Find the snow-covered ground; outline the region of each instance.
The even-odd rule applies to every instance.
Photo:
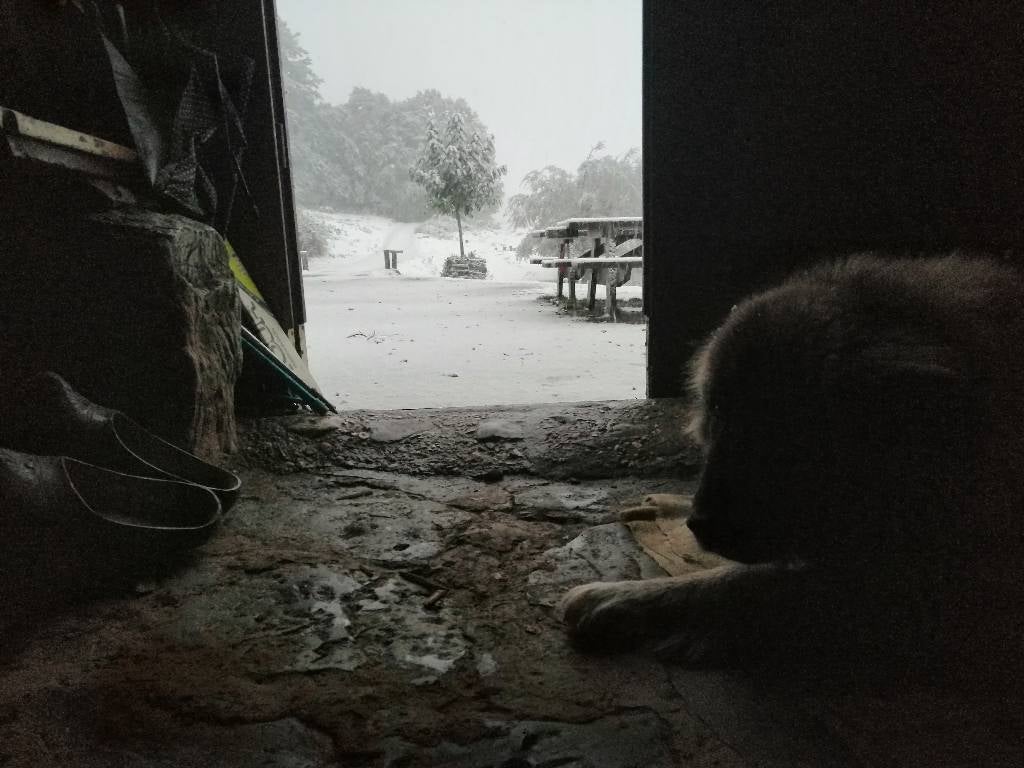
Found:
[[[339,409],[383,409],[638,398],[645,396],[645,326],[641,324],[595,323],[558,314],[556,306],[542,299],[555,293],[554,270],[516,261],[513,249],[524,233],[505,227],[471,223],[464,228],[466,247],[487,260],[488,280],[469,280],[438,277],[446,257],[459,251],[454,222],[436,218],[422,225],[397,223],[380,216],[312,213],[328,231],[331,256],[312,260],[304,278],[307,318],[306,333],[310,367],[323,392]],[[384,268],[383,248],[399,250],[398,273]],[[639,287],[620,287],[619,300],[641,295]]]

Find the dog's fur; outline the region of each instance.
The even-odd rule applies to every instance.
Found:
[[[685,577],[586,585],[569,591],[561,607],[571,637],[584,649],[653,649],[692,663],[726,663],[847,651],[899,659],[929,651],[986,654],[999,650],[1020,654],[1024,494],[1024,283],[1015,269],[987,258],[885,259],[864,255],[816,268],[739,304],[698,354],[690,372],[695,415],[689,429],[705,450],[705,465],[688,524],[701,545],[738,563]]]

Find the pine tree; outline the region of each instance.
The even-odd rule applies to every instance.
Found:
[[[278,16],[277,25],[281,58],[281,72],[287,97],[294,101],[305,110],[322,101],[319,87],[323,81],[314,73],[310,55],[300,44],[298,35]]]
[[[506,166],[496,166],[493,136],[467,127],[465,117],[457,110],[445,114],[446,125],[442,134],[433,118],[428,121],[426,141],[421,155],[410,170],[410,178],[426,190],[430,205],[436,212],[455,216],[459,233],[460,256],[465,257],[461,216],[469,216],[482,208],[499,203],[503,191],[501,179],[507,172]]]

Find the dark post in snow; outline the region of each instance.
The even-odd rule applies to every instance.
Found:
[[[605,276],[606,298],[606,313],[608,318],[613,321],[617,321],[616,292],[618,277],[618,265],[609,265],[604,268]]]
[[[567,265],[561,264],[557,264],[557,299],[560,300],[563,298],[564,288],[563,290],[565,276],[568,271],[567,269]],[[559,246],[559,259],[565,259],[566,241],[563,240]]]
[[[591,270],[588,294],[588,311],[592,313],[595,307],[596,301],[596,288],[599,275],[597,267],[592,267]],[[602,253],[601,244],[601,237],[595,237],[593,243],[593,247],[592,256],[596,258]]]

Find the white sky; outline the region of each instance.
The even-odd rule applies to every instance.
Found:
[[[617,155],[641,143],[641,0],[277,0],[277,10],[310,54],[315,72],[324,80],[320,90],[326,101],[343,104],[354,86],[362,86],[398,101],[432,87],[446,96],[464,98],[495,136],[498,160],[510,169],[505,181],[506,194],[515,194],[525,173],[552,163],[573,172],[594,144],[604,140],[608,152]]]

